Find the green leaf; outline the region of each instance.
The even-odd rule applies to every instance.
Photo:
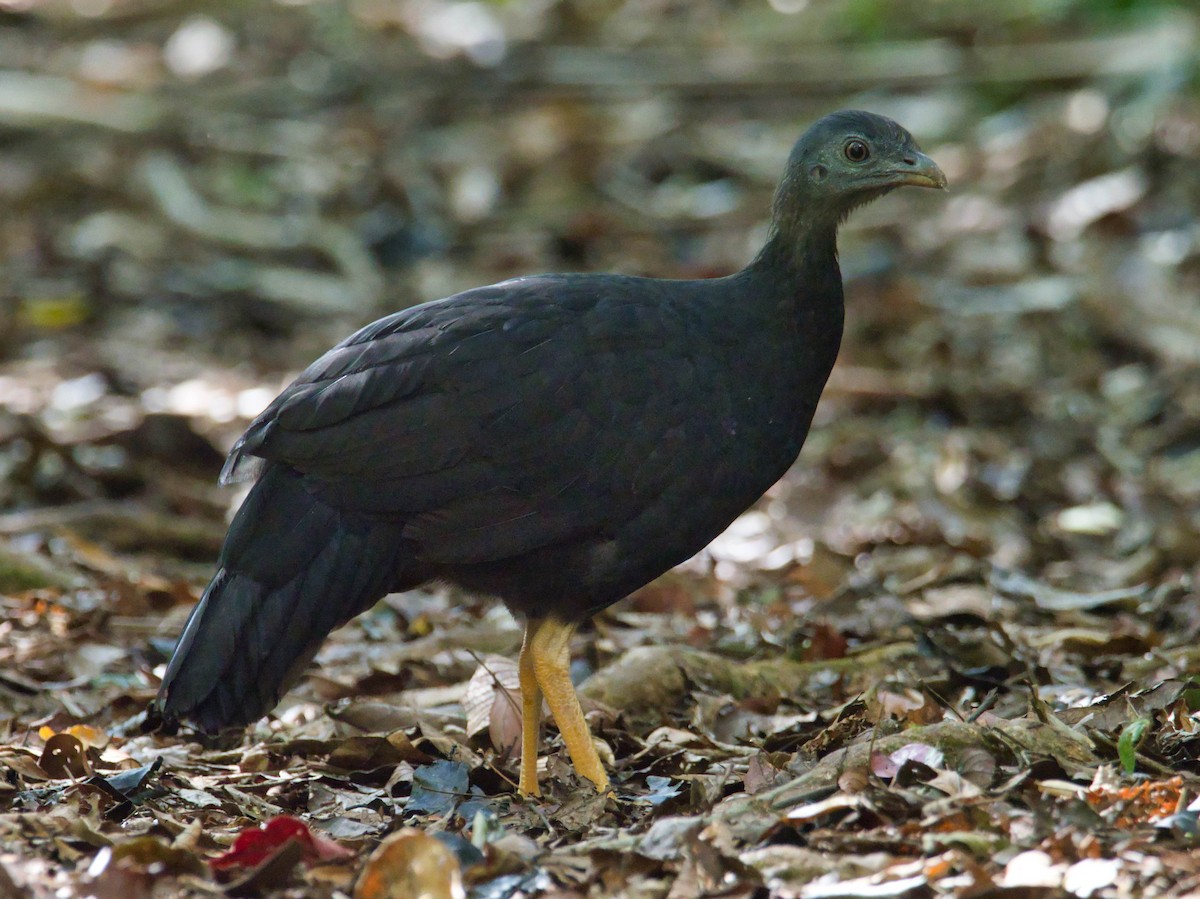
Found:
[[[1200,709],[1200,687],[1190,686],[1181,691],[1180,698],[1189,712],[1194,712]]]
[[[1145,738],[1152,721],[1149,717],[1141,717],[1129,723],[1121,732],[1117,745],[1119,758],[1125,773],[1132,774],[1136,769],[1136,751]]]

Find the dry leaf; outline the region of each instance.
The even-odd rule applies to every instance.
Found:
[[[406,828],[386,838],[370,857],[355,887],[354,899],[465,899],[460,866],[452,851],[434,837],[414,828]]]

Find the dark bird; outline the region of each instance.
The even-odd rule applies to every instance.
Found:
[[[797,458],[839,347],[843,325],[843,294],[836,247],[836,229],[852,210],[904,184],[944,189],[947,179],[901,126],[880,115],[846,110],[820,119],[795,144],[775,196],[769,238],[754,260],[733,276],[708,280],[660,280],[612,274],[552,274],[518,278],[406,309],[362,328],[321,357],[278,396],[235,444],[221,475],[224,483],[249,474],[257,479],[228,531],[214,577],[188,620],[155,700],[163,722],[189,720],[205,732],[249,724],[272,709],[330,633],[389,594],[437,580],[499,598],[526,623],[519,664],[524,724],[519,791],[538,796],[536,763],[543,695],[577,771],[603,791],[608,783],[568,674],[569,642],[578,624],[701,550],[784,474]]]

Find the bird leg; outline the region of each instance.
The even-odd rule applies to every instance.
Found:
[[[529,622],[521,657],[520,669],[523,679],[527,654],[537,683],[544,695],[577,772],[591,781],[599,793],[607,789],[609,781],[592,740],[591,734],[569,675],[569,642],[578,625],[548,618]],[[523,743],[521,784],[525,784],[527,770],[532,772],[530,778],[536,791],[536,723],[533,730],[532,753],[528,742]],[[523,724],[523,735],[528,739],[531,727],[527,719]],[[524,678],[522,682],[524,714],[528,715],[529,705],[524,696]]]
[[[541,795],[538,783],[537,764],[542,706],[542,692],[536,677],[532,652],[533,636],[542,623],[541,619],[529,619],[526,624],[518,665],[519,684],[522,700],[522,735],[521,762],[518,789],[521,794],[534,797]]]

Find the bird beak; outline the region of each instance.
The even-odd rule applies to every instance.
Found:
[[[909,165],[907,160],[904,168],[895,170],[893,173],[896,184],[933,188],[945,190],[949,184],[945,175],[937,164],[930,157],[917,151],[914,161]]]

